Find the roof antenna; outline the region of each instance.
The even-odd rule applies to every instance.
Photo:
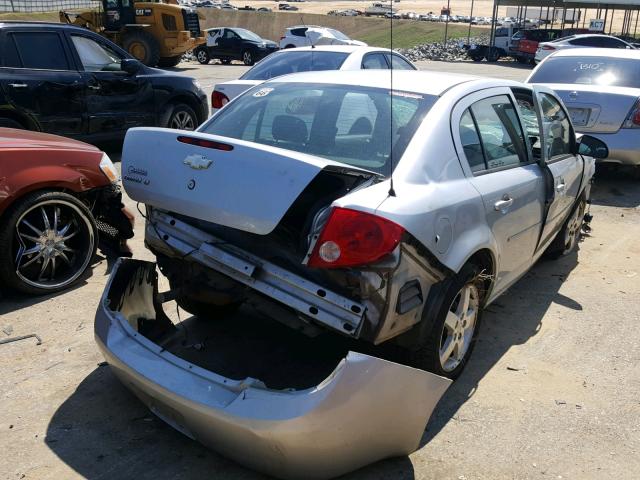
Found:
[[[390,186],[388,194],[390,196],[395,197],[396,193],[394,189],[393,176],[393,139],[394,135],[393,130],[393,68],[392,54],[389,55],[390,79],[390,154],[389,158],[390,168]],[[392,0],[389,0],[391,6],[390,11],[390,50],[393,51],[393,5]]]

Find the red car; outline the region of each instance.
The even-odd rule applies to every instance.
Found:
[[[102,250],[127,255],[126,239],[133,237],[133,216],[124,209],[118,184],[118,172],[107,155],[96,147],[77,141],[57,136],[15,129],[0,128],[0,287],[11,287],[26,293],[39,294],[59,291],[69,286],[79,279],[88,267],[99,243]]]

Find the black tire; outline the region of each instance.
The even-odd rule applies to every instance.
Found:
[[[427,300],[421,323],[416,328],[417,333],[422,331],[420,327],[431,326],[424,338],[420,340],[420,345],[418,349],[409,353],[409,362],[414,366],[454,380],[461,374],[472,353],[480,327],[482,315],[484,281],[478,280],[479,268],[468,263],[458,274],[446,279],[432,289]],[[463,329],[467,324],[454,327],[453,331],[449,330],[450,321],[446,322],[451,309],[459,307],[460,295],[467,287],[475,291],[473,329],[468,333]],[[465,346],[458,360],[442,363],[440,354],[442,348],[449,344],[445,341],[460,334]],[[469,305],[473,304],[470,299]]]
[[[133,56],[146,65],[152,67],[157,66],[160,60],[160,46],[156,39],[148,32],[138,29],[134,29],[127,32],[124,36],[122,42],[122,47]]]
[[[246,50],[242,52],[242,60],[245,66],[253,66],[255,62],[253,53],[249,50]]]
[[[208,52],[205,48],[199,48],[194,51],[194,55],[199,63],[205,65],[209,63],[211,58]]]
[[[0,118],[0,127],[4,128],[23,129],[25,128],[22,124],[12,119],[6,118]]]
[[[577,250],[581,234],[584,217],[586,209],[586,201],[584,197],[580,197],[574,208],[562,228],[546,251],[546,256],[551,259],[558,259],[571,253]]]
[[[182,55],[177,55],[179,56],[167,57],[161,57],[158,63],[158,66],[164,68],[169,68],[177,66],[182,60]]]
[[[177,103],[172,106],[172,112],[168,119],[166,127],[183,130],[195,130],[199,124],[197,116],[194,110],[189,106],[183,103]]]
[[[516,59],[518,63],[523,64],[528,64],[529,62],[529,60],[527,58],[523,57],[517,57]]]
[[[6,212],[0,228],[0,282],[7,286],[28,294],[46,294],[61,291],[76,282],[88,268],[95,253],[98,241],[98,233],[93,216],[86,205],[73,196],[66,193],[51,191],[40,191],[31,193],[20,199]],[[48,229],[42,212],[47,216],[49,224]]]
[[[490,49],[490,50],[487,54],[486,58],[488,62],[496,62],[500,59],[501,55],[501,52],[496,48],[492,49]]]
[[[472,57],[471,57],[474,62],[480,62],[484,59],[483,58],[482,56],[474,56]]]

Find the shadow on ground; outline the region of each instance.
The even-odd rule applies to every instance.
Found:
[[[265,477],[229,461],[179,433],[154,416],[130,393],[120,383],[106,366],[100,366],[84,379],[74,392],[58,409],[51,420],[47,430],[46,443],[59,458],[85,478],[116,479],[174,479],[178,478],[189,479],[212,478],[257,479]],[[583,307],[578,303],[558,293],[559,288],[577,264],[577,255],[573,254],[555,261],[541,261],[517,284],[487,310],[476,349],[466,370],[443,397],[429,423],[420,445],[428,443],[473,395],[479,382],[512,346],[524,343],[538,332],[547,309],[554,302],[579,310]],[[379,462],[343,477],[343,479],[415,479],[414,468],[408,456]]]
[[[591,197],[593,204],[626,208],[635,208],[640,206],[640,167],[623,167],[615,165],[598,165]]]

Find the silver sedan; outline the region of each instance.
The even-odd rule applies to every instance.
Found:
[[[118,375],[156,413],[181,431],[252,467],[282,477],[328,478],[384,457],[408,453],[417,447],[425,424],[442,393],[468,362],[479,330],[482,310],[522,276],[545,251],[558,256],[576,249],[595,165],[590,155],[606,156],[606,146],[591,137],[576,138],[566,107],[551,91],[508,81],[418,72],[375,72],[312,72],[277,78],[253,88],[232,102],[195,132],[143,128],[129,130],[123,152],[123,183],[130,197],[147,205],[146,243],[172,288],[157,296],[155,264],[125,259],[115,268],[96,317],[96,339]],[[345,339],[349,349],[366,349],[367,355],[353,351],[333,357],[331,368],[316,370],[316,361],[327,356],[326,337]],[[159,303],[172,299],[196,316],[177,326],[167,319]],[[404,365],[380,359],[382,344],[391,345]],[[191,348],[221,337],[220,348]],[[287,360],[272,363],[273,352],[285,352]],[[301,378],[285,378],[290,364]],[[225,328],[215,325],[232,318]]]

